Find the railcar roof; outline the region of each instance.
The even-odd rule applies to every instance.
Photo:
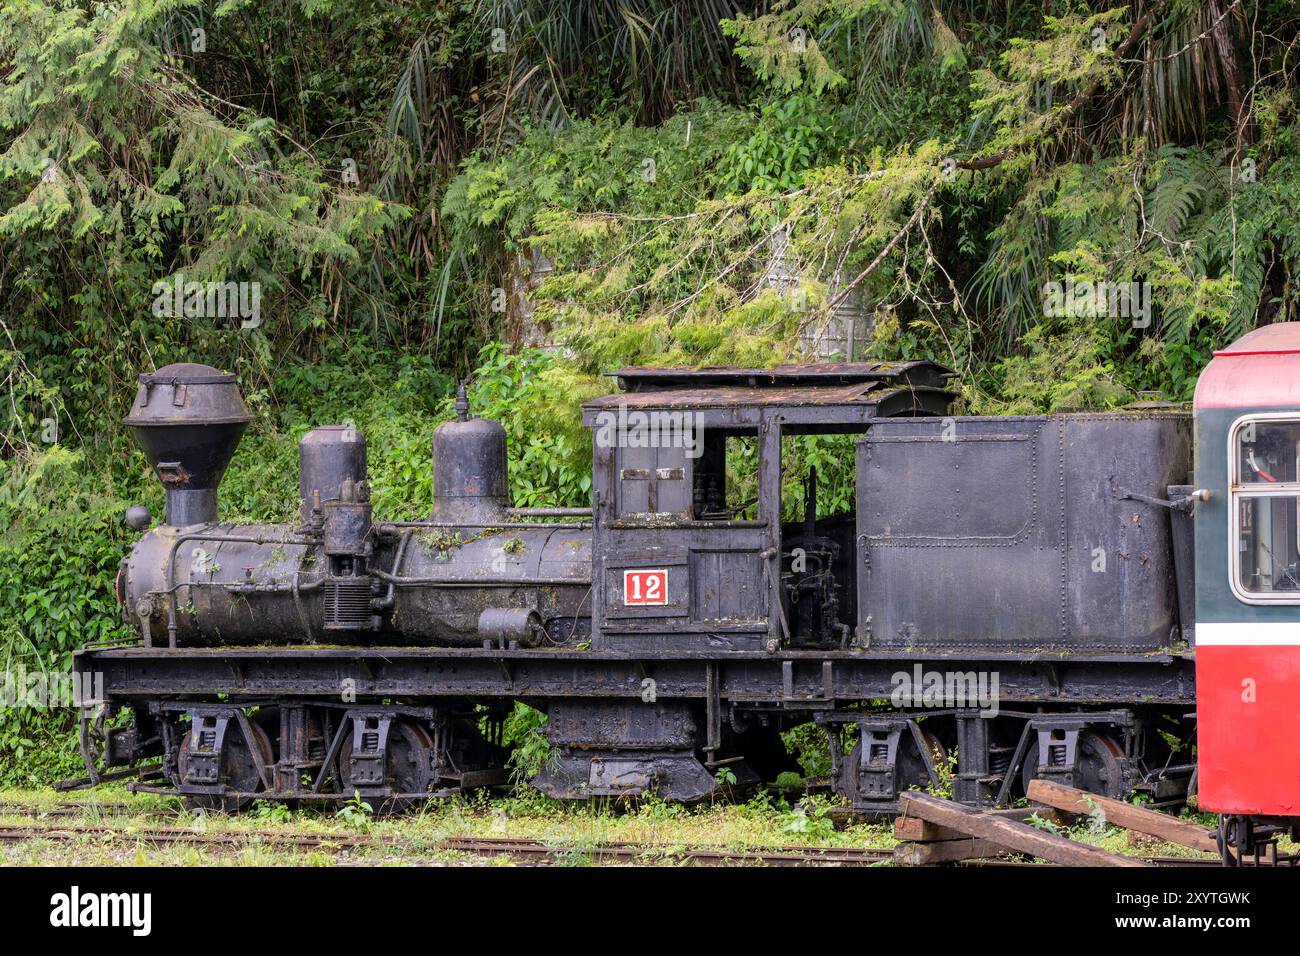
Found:
[[[1300,353],[1300,322],[1287,322],[1267,325],[1253,330],[1223,349],[1215,352],[1215,356],[1239,356],[1249,354],[1269,354],[1291,352]]]
[[[1195,395],[1196,410],[1210,408],[1300,408],[1300,322],[1270,324],[1254,330],[1217,353],[1199,377]]]

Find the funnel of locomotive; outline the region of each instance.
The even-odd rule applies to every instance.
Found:
[[[166,522],[173,526],[201,525],[217,520],[217,489],[250,419],[233,375],[205,365],[179,362],[140,376],[138,394],[125,421],[166,490]]]
[[[585,599],[591,583],[590,522],[513,521],[509,508],[505,432],[498,422],[471,417],[462,388],[455,420],[439,427],[434,436],[434,509],[430,519],[382,522],[373,515],[364,435],[348,424],[314,428],[301,439],[298,511],[294,523],[243,526],[218,521],[216,489],[250,420],[233,376],[202,365],[172,365],[144,377],[127,422],[167,491],[167,522],[142,535],[121,567],[118,588],[124,614],[147,645],[198,646],[310,643],[393,645],[526,646],[590,631],[590,610]]]

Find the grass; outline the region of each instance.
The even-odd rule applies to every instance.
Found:
[[[821,794],[807,797],[795,807],[778,795],[763,791],[745,803],[680,806],[649,799],[632,808],[607,803],[563,804],[535,794],[450,799],[434,802],[401,816],[376,817],[362,810],[347,812],[317,808],[291,810],[281,805],[263,804],[239,815],[190,812],[172,798],[131,794],[121,787],[107,787],[68,795],[42,790],[0,790],[0,802],[57,806],[72,803],[131,804],[130,814],[91,805],[69,815],[38,817],[0,813],[0,826],[39,826],[108,825],[127,839],[91,834],[69,840],[36,839],[0,843],[0,865],[149,866],[326,866],[347,863],[373,865],[512,865],[506,857],[474,855],[444,847],[449,838],[510,838],[540,842],[560,849],[555,865],[590,866],[594,846],[617,842],[647,848],[643,865],[684,865],[681,852],[688,847],[751,851],[790,846],[826,846],[889,849],[896,844],[888,824],[855,824],[836,830],[829,813],[833,803]],[[1196,851],[1168,844],[1131,842],[1126,831],[1084,819],[1068,833],[1071,838],[1125,855],[1196,857]],[[204,834],[246,834],[249,843],[157,846],[143,839],[131,843],[130,833],[160,827],[181,828]],[[366,846],[323,849],[277,845],[264,839],[263,834],[337,835],[364,839]]]
[[[434,802],[401,816],[377,817],[362,813],[315,808],[293,810],[269,803],[237,815],[188,812],[177,800],[149,795],[132,795],[123,788],[106,787],[86,793],[66,795],[34,790],[0,790],[0,801],[55,806],[88,801],[104,804],[129,803],[140,812],[131,814],[89,806],[72,815],[42,817],[8,814],[0,806],[0,827],[37,824],[51,828],[81,824],[110,825],[122,835],[144,828],[177,827],[207,834],[337,834],[363,838],[375,845],[334,850],[314,850],[255,843],[250,846],[156,846],[142,839],[133,846],[120,839],[105,841],[97,834],[71,840],[34,840],[0,844],[0,865],[326,865],[338,862],[363,862],[372,864],[509,863],[501,857],[475,857],[440,846],[448,838],[512,838],[539,842],[564,849],[556,863],[579,866],[590,861],[588,850],[602,843],[624,842],[657,850],[650,857],[666,864],[676,863],[674,851],[689,847],[750,850],[792,845],[891,846],[894,842],[886,825],[860,825],[836,832],[825,814],[826,805],[814,799],[803,813],[772,802],[772,798],[744,804],[685,808],[651,800],[628,812],[603,804],[566,805],[537,796],[456,799]],[[812,819],[813,827],[792,824]]]

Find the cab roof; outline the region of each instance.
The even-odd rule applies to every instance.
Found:
[[[877,417],[905,414],[944,415],[954,395],[943,387],[953,373],[939,364],[925,360],[904,362],[813,363],[766,368],[708,367],[704,368],[666,367],[628,368],[612,373],[623,391],[591,400],[583,405],[584,423],[591,426],[600,413],[615,410],[690,410],[702,415],[706,424],[713,427],[751,426],[778,415],[787,431],[834,431],[837,427],[852,428]]]
[[[766,368],[722,367],[644,367],[624,368],[608,374],[616,378],[620,389],[627,393],[683,389],[706,389],[716,387],[768,388],[787,388],[805,386],[851,385],[887,381],[892,383],[926,387],[941,387],[954,372],[928,359],[902,362],[862,362],[789,364]]]

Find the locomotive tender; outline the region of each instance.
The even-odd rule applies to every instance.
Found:
[[[1222,576],[1192,544],[1191,418],[1179,408],[1151,403],[1119,412],[999,418],[952,417],[945,368],[925,361],[784,366],[772,369],[629,369],[616,373],[621,391],[586,404],[583,422],[595,431],[591,509],[512,509],[508,499],[504,429],[470,414],[462,392],[455,418],[433,434],[435,510],[426,521],[386,521],[371,512],[364,437],[350,427],[321,426],[300,443],[300,513],[287,525],[237,526],[220,521],[216,491],[249,418],[233,375],[183,363],[143,375],[126,421],[166,489],[166,519],[158,525],[139,507],[127,519],[142,534],[123,563],[116,588],[134,643],[83,649],[73,666],[103,676],[104,699],[82,722],[82,751],[93,780],[145,770],[133,788],[182,794],[196,804],[236,809],[256,797],[296,801],[365,798],[388,806],[506,779],[499,728],[516,700],[545,710],[553,757],[532,785],[560,799],[648,794],[687,802],[788,769],[780,731],[813,720],[828,732],[834,786],[864,813],[894,811],[900,791],[952,779],[954,798],[975,806],[1005,803],[1038,775],[1116,797],[1142,790],[1159,804],[1183,801],[1195,770],[1190,745],[1195,711],[1193,577]],[[802,520],[783,520],[790,439],[813,434],[855,435],[855,505],[848,514],[818,514],[815,473],[806,475]],[[646,440],[646,422],[690,424],[681,441]]]

